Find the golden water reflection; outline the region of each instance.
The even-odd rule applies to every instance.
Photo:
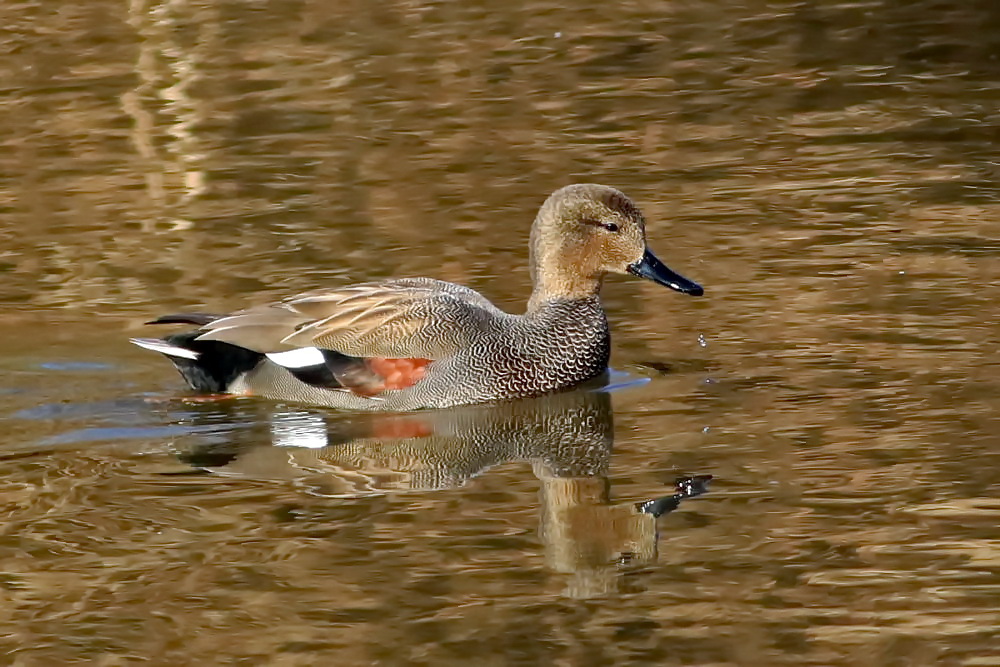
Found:
[[[608,474],[613,447],[613,417],[610,396],[603,391],[582,390],[531,400],[403,415],[355,415],[339,418],[309,408],[271,413],[271,442],[223,442],[197,446],[181,455],[187,463],[213,472],[292,481],[319,496],[352,498],[395,491],[425,491],[459,487],[492,468],[513,462],[528,463],[540,484],[540,533],[548,565],[555,571],[575,575],[567,590],[573,597],[591,597],[616,590],[622,562],[634,566],[655,562],[657,551],[657,517],[678,507],[681,500],[702,494],[708,486],[704,480],[678,482],[677,493],[639,503],[612,504]]]

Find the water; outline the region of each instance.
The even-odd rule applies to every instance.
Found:
[[[998,484],[1000,296],[999,10],[991,2],[745,2],[516,3],[137,2],[9,2],[0,9],[3,145],[0,155],[0,501],[5,519],[0,540],[0,648],[7,663],[465,664],[472,656],[485,664],[990,665],[1000,663]],[[529,221],[548,192],[576,180],[623,188],[646,212],[651,247],[672,267],[707,286],[706,297],[694,300],[639,282],[614,279],[605,288],[618,375],[610,392],[580,392],[521,405],[406,418],[360,416],[250,400],[199,402],[185,395],[169,363],[125,343],[154,315],[184,309],[222,312],[322,285],[394,275],[426,275],[469,284],[512,311],[531,291],[525,264]],[[655,520],[635,504],[673,494],[675,478],[712,474],[710,490]]]

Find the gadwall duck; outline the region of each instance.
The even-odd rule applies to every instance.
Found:
[[[531,229],[530,260],[534,289],[523,316],[506,313],[466,286],[425,278],[386,280],[306,293],[278,303],[246,309],[230,315],[183,314],[163,316],[150,324],[195,324],[201,328],[159,339],[135,338],[132,343],[167,355],[194,391],[256,396],[345,409],[402,411],[453,406],[541,395],[577,385],[605,373],[610,353],[609,328],[598,295],[606,273],[633,274],[689,295],[702,295],[702,287],[670,270],[647,249],[643,216],[630,199],[612,187],[582,183],[557,190],[542,205]]]

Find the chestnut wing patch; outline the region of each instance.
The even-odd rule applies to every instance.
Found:
[[[341,380],[345,387],[360,395],[373,396],[391,390],[399,390],[408,388],[416,384],[425,376],[427,366],[431,363],[429,359],[413,358],[394,358],[375,357],[359,360],[361,364],[347,376],[341,376]]]

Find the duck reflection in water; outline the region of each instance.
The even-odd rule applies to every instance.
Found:
[[[510,462],[528,462],[541,484],[541,536],[550,569],[572,575],[567,590],[568,595],[588,597],[614,590],[622,565],[643,565],[657,559],[657,517],[673,510],[684,500],[705,493],[711,475],[678,479],[674,493],[638,503],[613,504],[610,500],[608,470],[614,441],[613,413],[608,392],[586,389],[512,402],[406,414],[367,413],[348,415],[300,409],[272,414],[268,444],[233,447],[233,443],[195,448],[182,456],[190,465],[257,477],[303,479],[321,495],[350,497],[394,491],[457,488],[494,466]]]

